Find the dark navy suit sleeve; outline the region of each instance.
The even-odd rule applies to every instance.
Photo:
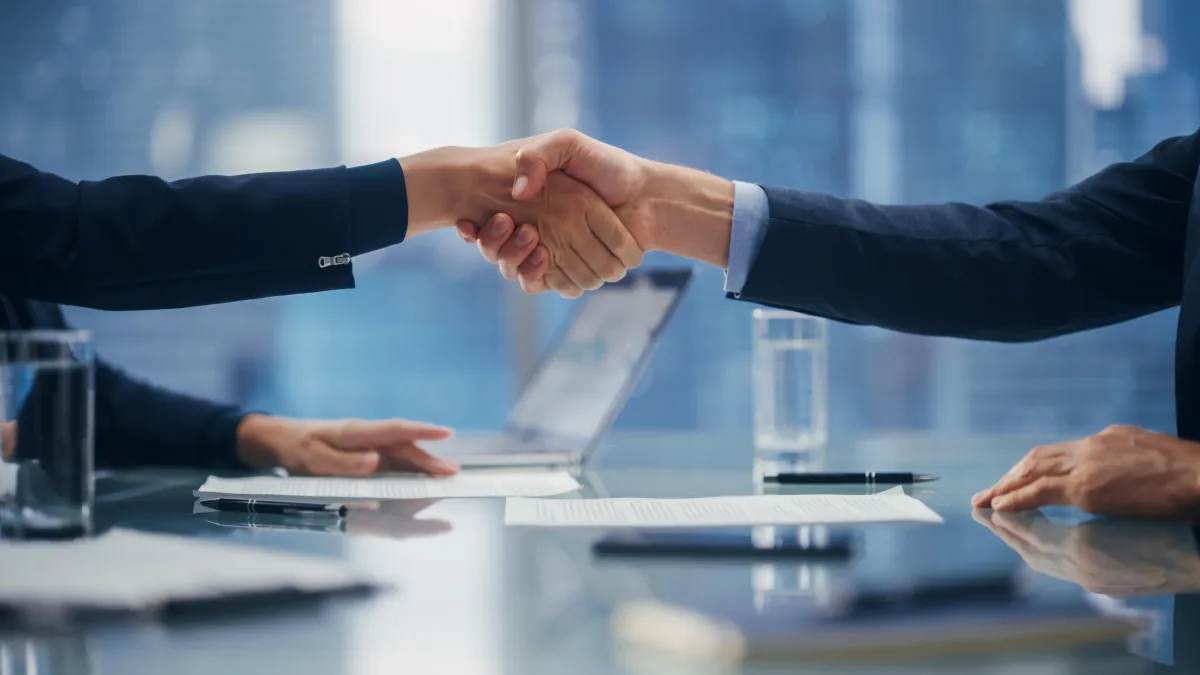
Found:
[[[210,176],[171,182],[148,176],[128,176],[75,183],[0,155],[0,291],[12,296],[103,309],[158,309],[209,304],[271,296],[353,287],[352,265],[344,254],[353,255],[402,241],[407,227],[407,200],[402,169],[395,159],[370,166],[234,176]],[[321,266],[321,258],[341,263]]]
[[[1034,202],[1004,202],[981,206],[966,205],[886,206],[787,189],[764,187],[769,201],[769,223],[739,298],[852,323],[876,325],[905,332],[1002,341],[1034,340],[1104,326],[1180,304],[1186,227],[1196,179],[1200,142],[1194,135],[1166,140],[1135,161],[1113,165],[1078,184]]]
[[[169,391],[133,377],[97,358],[94,378],[95,462],[97,468],[123,468],[139,466],[178,466],[216,468],[244,468],[236,456],[236,430],[246,413],[235,406],[223,405]],[[69,329],[59,306],[46,304],[36,307],[37,328]],[[33,395],[52,396],[53,392],[39,382]],[[23,437],[26,432],[19,421],[18,428]]]

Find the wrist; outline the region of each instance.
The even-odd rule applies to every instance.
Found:
[[[455,147],[441,147],[398,159],[404,173],[408,205],[408,237],[416,236],[439,228],[453,226],[464,211],[464,204],[470,192],[473,168],[469,160],[470,149]]]
[[[658,250],[704,262],[723,268],[728,267],[728,254],[733,215],[734,187],[732,182],[720,177],[697,170],[655,162],[646,162],[646,186],[640,201],[647,212],[635,220],[642,223],[635,235],[646,250]]]
[[[510,196],[516,173],[515,151],[506,145],[492,148],[445,147],[427,151],[399,159],[405,174],[409,207],[408,225],[409,237],[443,227],[451,227],[463,219],[481,224],[496,213],[507,212],[515,216],[523,211]]]
[[[284,424],[280,418],[259,414],[249,414],[244,417],[238,426],[236,436],[236,454],[238,459],[252,468],[270,468],[277,465],[274,440],[282,433]]]

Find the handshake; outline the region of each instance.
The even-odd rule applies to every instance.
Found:
[[[732,182],[695,170],[649,161],[571,130],[561,130],[484,149],[440,148],[402,159],[409,202],[409,236],[455,222],[461,239],[477,244],[484,258],[498,265],[504,278],[519,281],[525,292],[532,294],[552,290],[569,299],[624,277],[626,271],[639,265],[647,251],[661,250],[726,268],[734,197]]]

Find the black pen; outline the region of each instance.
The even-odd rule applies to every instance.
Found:
[[[295,502],[286,502],[250,499],[219,498],[201,501],[199,505],[218,511],[269,514],[295,516],[333,516],[342,517],[346,515],[347,509],[345,505],[339,504],[326,504]]]
[[[936,476],[924,474],[880,472],[849,473],[810,472],[812,473],[781,473],[764,477],[763,481],[784,484],[795,484],[799,485],[812,484],[910,484],[927,482],[937,480]]]

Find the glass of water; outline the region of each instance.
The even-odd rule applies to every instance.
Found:
[[[90,532],[93,501],[93,359],[89,333],[80,331],[34,331],[0,333],[0,482],[0,535],[12,537],[80,537]]]
[[[801,464],[816,459],[815,455],[824,450],[828,437],[827,391],[828,387],[828,322],[824,319],[782,310],[756,309],[753,313],[754,330],[752,375],[753,383],[754,435],[756,460],[789,464]]]

